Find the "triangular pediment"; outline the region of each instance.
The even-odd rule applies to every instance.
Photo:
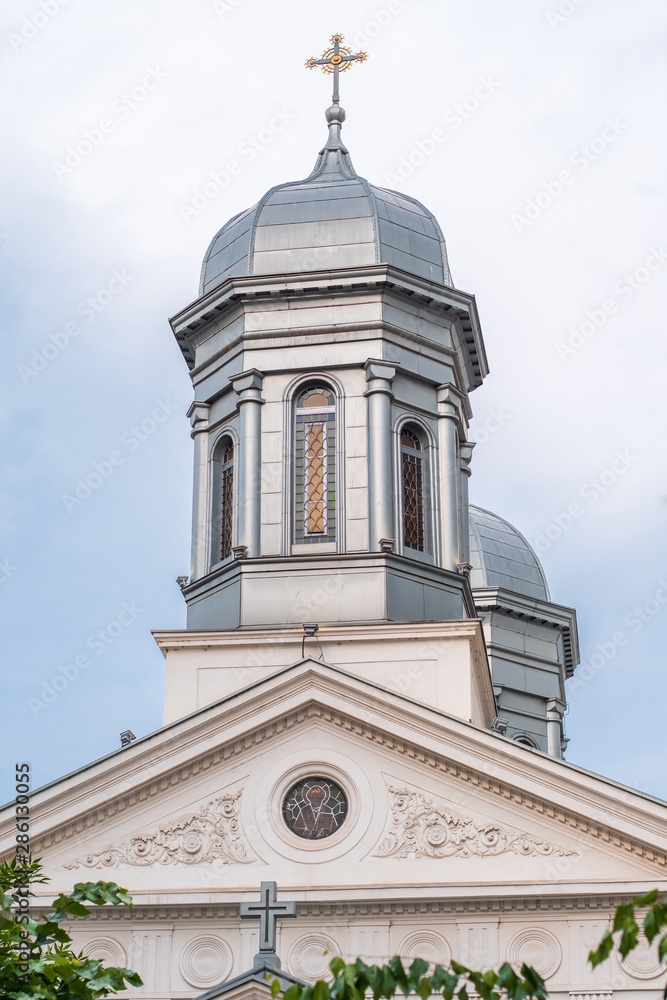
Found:
[[[307,658],[34,794],[33,848],[56,872],[55,889],[82,878],[114,878],[137,896],[205,897],[213,887],[230,895],[251,890],[276,871],[281,885],[315,884],[328,894],[364,890],[371,896],[389,884],[419,894],[445,882],[453,893],[525,891],[574,892],[583,884],[613,891],[660,881],[667,856],[667,806],[447,715],[320,661]],[[307,840],[286,828],[282,805],[290,785],[308,775],[325,776],[343,789],[348,801],[346,819],[319,841]]]

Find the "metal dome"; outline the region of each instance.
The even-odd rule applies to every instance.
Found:
[[[470,561],[473,568],[470,575],[470,582],[473,590],[490,587],[499,587],[534,598],[550,601],[550,596],[544,571],[535,552],[520,532],[506,521],[491,512],[470,505]]]
[[[330,138],[320,153],[314,169],[305,180],[283,184],[270,189],[256,205],[229,220],[215,236],[204,256],[199,294],[205,294],[232,276],[291,273],[361,266],[381,263],[392,265],[437,283],[452,286],[444,238],[435,217],[420,203],[409,196],[374,186],[356,174],[347,149],[341,142],[340,131],[346,112],[335,104],[326,113]]]

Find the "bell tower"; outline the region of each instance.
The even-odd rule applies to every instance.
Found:
[[[155,635],[167,659],[166,721],[170,721],[310,655],[488,728],[497,716],[487,649],[497,658],[503,704],[516,706],[528,676],[540,690],[527,709],[513,707],[520,725],[531,712],[546,746],[549,704],[563,698],[563,644],[553,643],[555,683],[547,685],[528,660],[517,670],[506,668],[505,644],[512,641],[505,600],[494,591],[501,531],[495,525],[471,526],[467,488],[473,444],[468,438],[471,394],[488,372],[475,298],[453,286],[443,235],[435,217],[414,198],[373,185],[357,174],[341,135],[345,113],[339,102],[339,74],[366,57],[350,51],[336,34],[320,59],[305,63],[333,75],[333,103],[325,112],[329,136],[307,178],[271,188],[255,205],[231,219],[215,235],[204,257],[198,298],[172,318],[171,325],[190,371],[195,396],[190,411],[195,457],[191,571],[182,588],[187,606],[187,630]],[[541,597],[537,568],[520,578],[535,553],[517,556],[516,587]],[[554,640],[567,616],[547,616],[545,627]],[[508,529],[510,564],[517,549]],[[560,745],[553,723],[548,746]],[[484,587],[482,605],[470,586]]]

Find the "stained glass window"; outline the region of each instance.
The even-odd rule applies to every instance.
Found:
[[[232,441],[227,441],[223,446],[221,457],[220,474],[220,543],[219,559],[224,559],[231,555],[233,540],[233,490],[234,468],[234,447]]]
[[[329,387],[315,383],[302,390],[296,401],[295,426],[295,468],[294,473],[295,495],[295,523],[294,530],[296,542],[335,542],[336,504],[335,486],[336,432],[336,410],[334,393]]]
[[[305,839],[324,839],[335,833],[343,823],[348,811],[347,797],[339,785],[331,780],[323,777],[309,777],[298,782],[290,790],[283,801],[283,817],[288,828],[297,835]]]
[[[411,428],[404,428],[401,435],[401,465],[403,546],[424,552],[424,493],[423,470],[423,447],[419,437]]]

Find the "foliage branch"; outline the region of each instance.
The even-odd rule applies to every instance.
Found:
[[[76,917],[87,917],[91,911],[84,903],[132,906],[132,901],[128,893],[113,882],[77,883],[70,894],[59,894],[52,904],[52,909],[35,920],[29,916],[28,898],[33,895],[29,885],[49,882],[39,860],[25,861],[16,859],[0,862],[0,997],[12,1000],[92,1000],[125,990],[129,986],[142,986],[139,974],[127,969],[107,966],[100,960],[91,959],[72,950],[72,940],[62,924]]]

